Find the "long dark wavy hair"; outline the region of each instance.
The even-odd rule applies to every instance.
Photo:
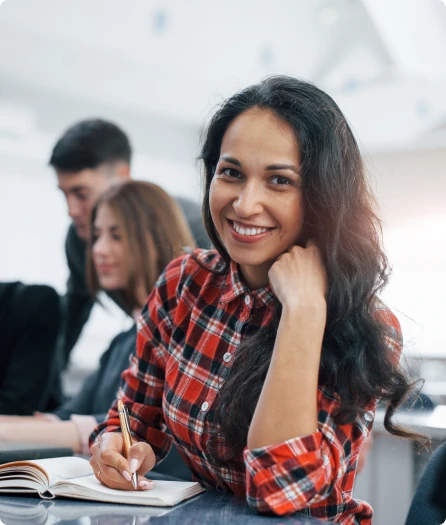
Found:
[[[209,199],[210,187],[220,155],[221,143],[228,126],[238,115],[254,107],[270,111],[289,125],[295,134],[300,152],[301,188],[305,214],[303,240],[313,238],[320,248],[328,275],[327,318],[320,365],[319,384],[333,389],[340,397],[341,407],[335,415],[335,422],[340,424],[353,421],[374,397],[386,403],[385,428],[393,435],[416,439],[425,445],[427,441],[424,436],[407,431],[392,422],[393,413],[407,397],[414,385],[400,367],[396,367],[384,343],[387,327],[374,316],[378,294],[387,283],[389,272],[388,262],[381,244],[381,223],[373,211],[375,203],[369,187],[358,145],[344,116],[332,98],[312,84],[286,76],[274,76],[239,92],[224,102],[212,118],[205,134],[200,158],[204,163],[204,189],[203,216],[208,234],[214,246],[228,265],[230,257],[220,239],[211,218]],[[248,431],[269,366],[282,310],[279,305],[270,325],[242,339],[230,376],[219,392],[215,407],[215,422],[220,430],[218,436],[211,436],[209,446],[215,464],[227,463],[231,458],[221,458],[217,451],[219,436],[223,435],[233,458],[237,457],[246,445]]]

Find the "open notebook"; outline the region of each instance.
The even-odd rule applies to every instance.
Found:
[[[62,457],[48,459],[12,462],[0,465],[0,493],[38,493],[42,499],[52,499],[57,496],[102,502],[150,506],[173,506],[204,491],[202,487],[196,482],[156,481],[153,489],[149,491],[124,491],[111,489],[101,484],[96,478],[88,461],[78,457]]]

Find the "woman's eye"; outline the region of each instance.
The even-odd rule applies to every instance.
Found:
[[[288,185],[292,184],[292,181],[289,179],[285,177],[281,176],[276,176],[269,180],[275,185]]]
[[[229,177],[234,178],[239,178],[240,176],[240,174],[236,169],[232,168],[225,168],[220,172],[223,174]]]
[[[112,239],[117,241],[121,240],[121,236],[118,234],[112,234]]]

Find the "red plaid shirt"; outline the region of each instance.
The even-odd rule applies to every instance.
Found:
[[[339,405],[339,396],[322,386],[318,390],[318,430],[312,435],[294,438],[282,443],[250,450],[246,448],[233,469],[212,467],[208,458],[207,442],[211,432],[215,432],[213,405],[220,388],[230,373],[235,353],[243,336],[270,322],[278,300],[268,286],[251,292],[241,280],[235,263],[220,274],[211,273],[188,255],[174,260],[161,276],[144,309],[139,324],[136,353],[131,359],[130,367],[123,373],[123,384],[118,395],[128,405],[132,432],[136,439],[143,440],[151,445],[159,461],[168,453],[173,439],[196,480],[208,488],[219,487],[246,498],[249,505],[258,511],[282,514],[301,511],[307,515],[346,524],[371,523],[372,509],[367,503],[353,499],[352,493],[358,456],[363,442],[370,432],[374,418],[375,401],[371,402],[363,418],[358,416],[354,423],[339,426],[334,423],[332,413]],[[390,352],[395,352],[398,360],[401,349],[401,336],[397,319],[384,306],[378,313],[390,328],[386,341]],[[91,436],[92,441],[103,431],[119,430],[119,421],[115,402],[106,419]],[[195,254],[208,269],[223,268],[223,261],[215,251],[196,250]],[[254,326],[252,319],[260,323]]]

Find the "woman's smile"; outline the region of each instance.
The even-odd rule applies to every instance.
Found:
[[[257,226],[252,224],[248,224],[238,221],[227,219],[231,235],[238,242],[252,244],[264,239],[273,232],[272,231],[276,229],[275,227],[267,227]]]

